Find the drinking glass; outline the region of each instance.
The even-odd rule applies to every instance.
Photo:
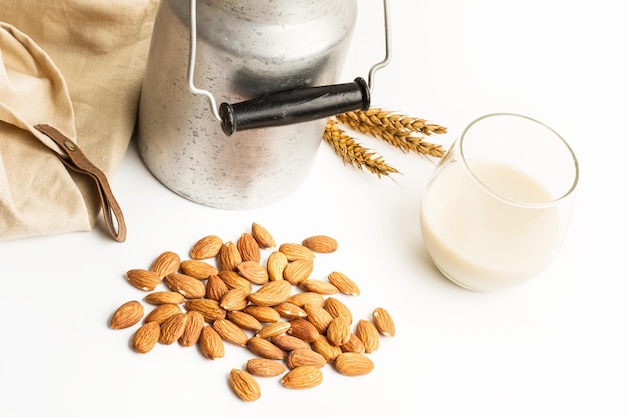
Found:
[[[420,224],[425,247],[437,268],[450,280],[467,289],[479,291],[491,291],[513,287],[536,276],[553,260],[563,242],[571,215],[575,191],[579,176],[578,162],[572,149],[558,133],[541,122],[522,115],[507,113],[496,113],[482,116],[469,124],[435,168],[423,194],[420,209]]]

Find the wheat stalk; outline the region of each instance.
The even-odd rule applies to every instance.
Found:
[[[372,108],[366,111],[353,111],[336,116],[337,121],[359,132],[376,137],[406,152],[412,152],[435,157],[442,157],[446,154],[442,146],[423,141],[423,136],[446,133],[446,127],[428,123],[424,119],[414,118],[392,112],[384,111],[378,108]]]
[[[439,158],[445,156],[445,151],[442,146],[423,141],[422,137],[416,135],[414,131],[400,130],[379,125],[366,124],[346,114],[335,116],[339,122],[358,132],[370,135],[380,139],[405,152],[414,152],[420,154]]]
[[[447,129],[445,127],[429,123],[424,119],[407,116],[396,112],[388,111],[378,108],[371,108],[366,111],[354,111],[343,114],[345,117],[353,119],[370,126],[380,126],[390,130],[410,131],[423,134],[429,136],[434,133],[437,134],[446,133]]]
[[[336,121],[332,119],[328,119],[323,137],[331,146],[337,155],[339,155],[345,163],[360,169],[366,169],[379,177],[388,175],[399,172],[396,169],[386,163],[381,156],[369,150],[358,143],[338,126]]]

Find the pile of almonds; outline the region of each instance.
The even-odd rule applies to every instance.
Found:
[[[302,389],[315,387],[322,382],[322,368],[330,363],[342,375],[355,376],[369,374],[375,366],[367,354],[379,349],[379,335],[395,336],[395,324],[386,309],[378,307],[373,310],[371,319],[361,319],[354,324],[352,313],[338,296],[360,296],[360,288],[344,273],[332,271],[325,280],[311,278],[316,254],[334,252],[339,248],[336,239],[323,235],[310,236],[299,243],[284,243],[277,247],[274,237],[261,225],[253,222],[250,233],[243,233],[236,242],[225,242],[216,235],[205,236],[194,244],[186,261],[174,252],[168,251],[159,255],[148,269],[130,269],[126,274],[129,284],[148,293],[143,300],[154,307],[144,318],[144,305],[136,300],[126,302],[117,309],[109,321],[112,329],[127,329],[144,320],[131,339],[132,348],[139,353],[148,353],[156,344],[169,345],[177,342],[182,346],[198,345],[203,356],[209,359],[222,358],[225,354],[224,342],[246,347],[257,356],[248,361],[243,369],[233,368],[230,374],[230,384],[237,396],[245,401],[255,401],[262,395],[256,377],[276,377],[282,375],[281,384],[287,388]],[[260,251],[272,249],[263,266]],[[156,290],[163,282],[168,290]]]

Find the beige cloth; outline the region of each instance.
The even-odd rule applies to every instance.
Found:
[[[128,146],[134,129],[140,92],[158,0],[0,0],[0,48],[0,240],[94,229],[101,210],[100,200],[92,178],[67,169],[55,152],[64,152],[51,139],[32,127],[37,124],[51,125],[76,143],[89,160],[110,178],[119,166]]]

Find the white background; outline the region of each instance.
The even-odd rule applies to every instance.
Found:
[[[579,157],[581,176],[575,211],[568,237],[558,258],[539,278],[515,289],[494,293],[473,293],[454,286],[438,274],[424,253],[418,221],[418,204],[433,164],[421,157],[404,154],[372,139],[359,138],[402,172],[391,181],[345,166],[324,142],[309,178],[292,196],[269,207],[246,211],[220,211],[183,200],[156,181],[142,164],[133,145],[111,183],[126,216],[130,234],[123,245],[110,240],[99,228],[94,231],[0,243],[0,416],[99,416],[252,415],[288,415],[492,416],[626,416],[626,387],[623,216],[624,73],[623,47],[626,34],[620,3],[612,0],[583,1],[392,0],[393,62],[377,74],[372,104],[444,124],[450,132],[432,140],[448,145],[466,124],[484,113],[508,111],[526,114],[549,124],[567,139]],[[377,366],[369,376],[348,379],[325,367],[323,385],[307,391],[286,390],[276,379],[261,380],[262,398],[253,404],[240,401],[229,389],[226,374],[252,356],[244,349],[228,344],[224,359],[206,361],[195,348],[159,345],[147,355],[134,354],[128,345],[133,329],[114,331],[107,326],[111,313],[123,302],[146,295],[127,284],[123,275],[130,268],[145,268],[162,251],[173,250],[185,257],[193,241],[209,233],[233,241],[255,221],[267,227],[279,242],[298,241],[312,234],[330,234],[341,243],[338,253],[317,257],[316,274],[340,269],[360,285],[362,296],[343,299],[357,318],[367,318],[374,307],[383,306],[394,315],[397,337],[383,339],[379,350],[370,356]],[[382,58],[381,2],[361,0],[358,24],[344,71],[344,81],[366,75],[370,65]]]

